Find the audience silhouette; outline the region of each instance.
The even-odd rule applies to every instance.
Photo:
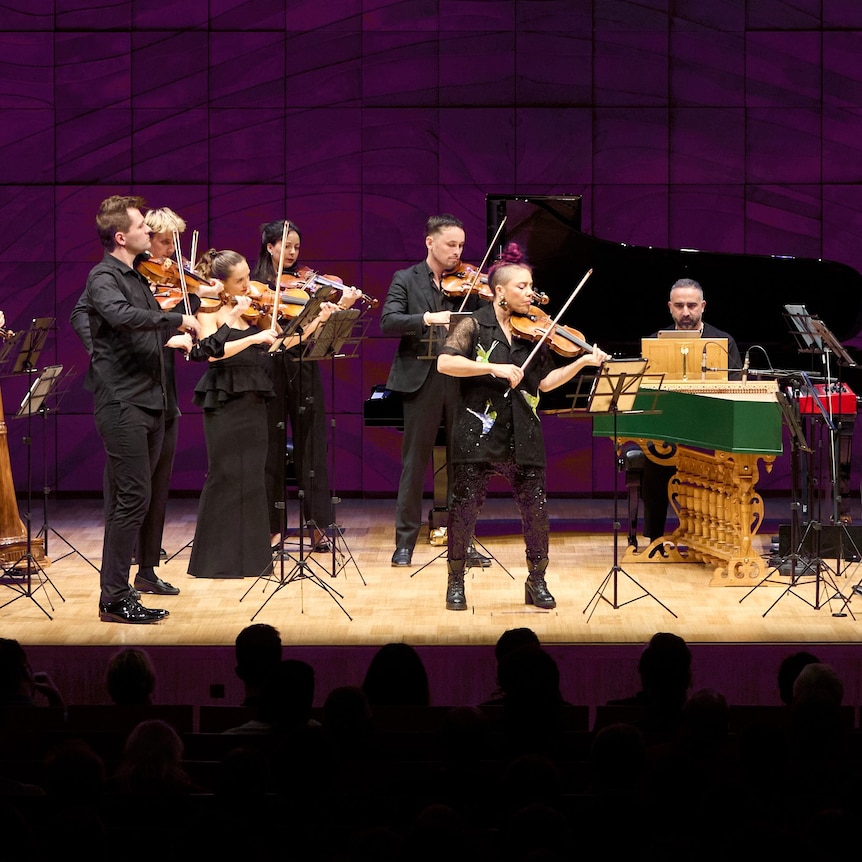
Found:
[[[260,623],[247,626],[237,636],[235,642],[236,674],[244,685],[244,697],[242,703],[247,706],[255,706],[267,680],[282,660],[282,643],[279,631],[270,625]]]
[[[306,661],[282,660],[280,634],[270,626],[249,626],[237,638],[237,672],[254,707],[254,720],[226,734],[181,734],[163,721],[143,721],[128,734],[121,754],[103,732],[14,733],[0,723],[0,860],[40,859],[79,854],[96,859],[151,856],[155,845],[170,861],[194,854],[217,858],[238,855],[267,862],[293,857],[343,862],[457,859],[526,861],[571,859],[591,834],[602,836],[608,855],[662,860],[756,858],[845,860],[853,851],[862,808],[862,736],[851,728],[842,675],[810,653],[791,653],[780,663],[779,686],[788,706],[735,732],[730,705],[720,691],[693,687],[691,651],[679,636],[659,631],[649,642],[638,662],[642,690],[622,702],[634,707],[630,720],[587,732],[567,727],[560,667],[531,629],[508,629],[496,644],[498,696],[482,706],[430,707],[428,675],[416,649],[404,643],[387,644],[374,655],[361,686],[339,686],[326,693],[319,723],[314,720],[315,670]],[[0,690],[4,704],[62,703],[54,684],[39,688],[20,643],[0,638]],[[155,677],[147,653],[130,647],[112,656],[106,680],[115,703],[150,703]],[[213,761],[186,753],[199,745],[220,742]],[[145,826],[128,822],[144,811],[157,819]],[[386,722],[378,722],[374,710],[388,710]]]
[[[106,688],[113,703],[119,705],[151,705],[156,681],[156,674],[148,654],[142,650],[134,648],[127,648],[115,654],[110,660],[106,674]]]
[[[381,647],[372,658],[361,686],[372,708],[382,706],[429,706],[431,701],[427,673],[421,658],[413,647],[403,643],[390,643]]]

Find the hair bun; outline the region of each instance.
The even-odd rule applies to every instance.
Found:
[[[526,257],[520,246],[516,242],[511,242],[504,248],[496,260],[496,264],[507,265],[520,265],[526,263]]]

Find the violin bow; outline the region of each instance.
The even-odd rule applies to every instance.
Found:
[[[278,332],[277,320],[280,306],[281,280],[289,222],[285,218],[283,228],[278,266],[275,276],[274,295],[274,303],[270,328],[274,334]]]
[[[470,292],[481,276],[481,272],[485,265],[498,239],[507,220],[507,215],[502,219],[494,236],[476,273],[472,283],[468,282],[467,288],[464,295],[461,305],[458,310],[459,313],[462,312],[470,295]]]
[[[185,312],[191,315],[191,308],[189,300],[189,295],[185,278],[185,270],[182,262],[182,258],[180,240],[180,233],[175,227],[173,231],[173,236],[177,259],[179,262],[178,270],[182,296],[185,307]],[[188,352],[183,355],[187,361],[191,358]]]
[[[194,229],[192,234],[189,265],[191,270],[195,271],[197,249],[199,234],[198,230]]]
[[[580,282],[566,301],[556,316],[535,344],[532,350],[520,367],[522,371],[526,369],[559,320],[593,273],[592,267],[586,273]],[[512,388],[509,388],[503,396],[507,397]]]

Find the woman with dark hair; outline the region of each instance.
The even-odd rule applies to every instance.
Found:
[[[324,552],[332,549],[326,532],[332,521],[331,498],[327,460],[327,426],[323,384],[318,360],[301,359],[307,345],[301,339],[310,336],[337,308],[349,308],[360,294],[355,288],[345,287],[338,303],[322,303],[320,314],[302,327],[302,338],[288,341],[287,349],[273,357],[272,374],[275,397],[268,405],[269,446],[266,469],[271,539],[277,541],[282,531],[284,518],[286,441],[285,430],[289,418],[299,490],[303,491],[305,520],[313,550]],[[258,258],[251,278],[275,288],[276,270],[282,259],[282,275],[299,276],[300,268],[298,262],[301,239],[299,228],[293,222],[281,220],[262,225]]]
[[[249,266],[238,252],[209,249],[198,262],[197,271],[222,283],[222,305],[216,311],[198,312],[202,340],[194,350],[195,358],[208,360],[208,368],[195,388],[194,403],[203,408],[208,464],[206,480],[199,501],[197,522],[188,571],[194,577],[237,578],[258,576],[269,569],[271,561],[264,468],[267,444],[266,401],[273,396],[266,348],[274,342],[277,334],[268,327],[247,321],[242,314],[250,314]]]
[[[510,483],[521,515],[525,539],[528,574],[525,587],[525,602],[547,610],[557,605],[544,580],[548,561],[549,527],[545,488],[545,452],[541,424],[537,411],[540,393],[561,386],[587,366],[599,366],[609,356],[598,348],[557,369],[545,341],[525,368],[521,367],[535,348],[533,343],[518,336],[511,324],[512,315],[527,315],[534,297],[532,272],[517,244],[510,244],[489,271],[489,286],[493,293],[493,301],[453,326],[436,364],[440,372],[460,379],[452,445],[453,485],[448,525],[448,578],[446,609],[463,610],[467,608],[464,586],[465,558],[474,527],[485,500],[490,476],[499,473]]]

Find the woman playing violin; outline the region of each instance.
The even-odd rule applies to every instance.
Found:
[[[304,493],[304,518],[309,529],[313,549],[319,551],[331,550],[325,531],[332,522],[331,499],[327,458],[327,427],[323,384],[318,360],[300,360],[306,346],[298,337],[287,342],[287,350],[273,356],[272,374],[275,397],[269,405],[269,451],[266,468],[269,500],[269,523],[273,541],[277,540],[283,530],[286,508],[275,506],[285,501],[285,427],[289,417],[294,449],[294,459],[299,487]],[[281,258],[285,221],[274,221],[262,226],[258,259],[252,274],[253,279],[275,288],[275,274]],[[283,251],[283,275],[299,277],[301,269],[298,263],[302,235],[296,225],[289,221]],[[338,309],[350,307],[361,294],[357,289],[345,287],[338,304],[323,302],[319,315],[303,327],[302,338],[308,337]]]
[[[531,360],[527,361],[535,345],[513,334],[512,315],[527,314],[534,299],[532,273],[517,245],[510,244],[488,274],[494,301],[454,325],[437,360],[439,372],[461,379],[452,437],[453,485],[448,524],[448,582],[445,605],[450,611],[467,609],[464,587],[465,554],[483,503],[491,474],[501,474],[511,485],[522,518],[528,573],[525,589],[525,603],[550,609],[557,605],[544,580],[548,562],[549,528],[545,488],[545,452],[541,423],[537,411],[540,392],[549,391],[569,381],[585,367],[600,365],[608,356],[596,347],[568,364],[557,368],[546,343],[541,344]]]
[[[199,501],[196,529],[188,570],[195,577],[230,578],[258,576],[269,569],[271,562],[266,486],[264,473],[268,435],[266,402],[273,396],[266,349],[278,336],[271,328],[262,329],[242,318],[252,304],[249,295],[249,266],[240,253],[210,249],[202,257],[197,269],[207,276],[217,279],[225,302],[216,312],[199,314],[201,341],[193,350],[193,359],[207,359],[208,368],[195,388],[194,403],[202,407],[208,462],[207,476]]]

